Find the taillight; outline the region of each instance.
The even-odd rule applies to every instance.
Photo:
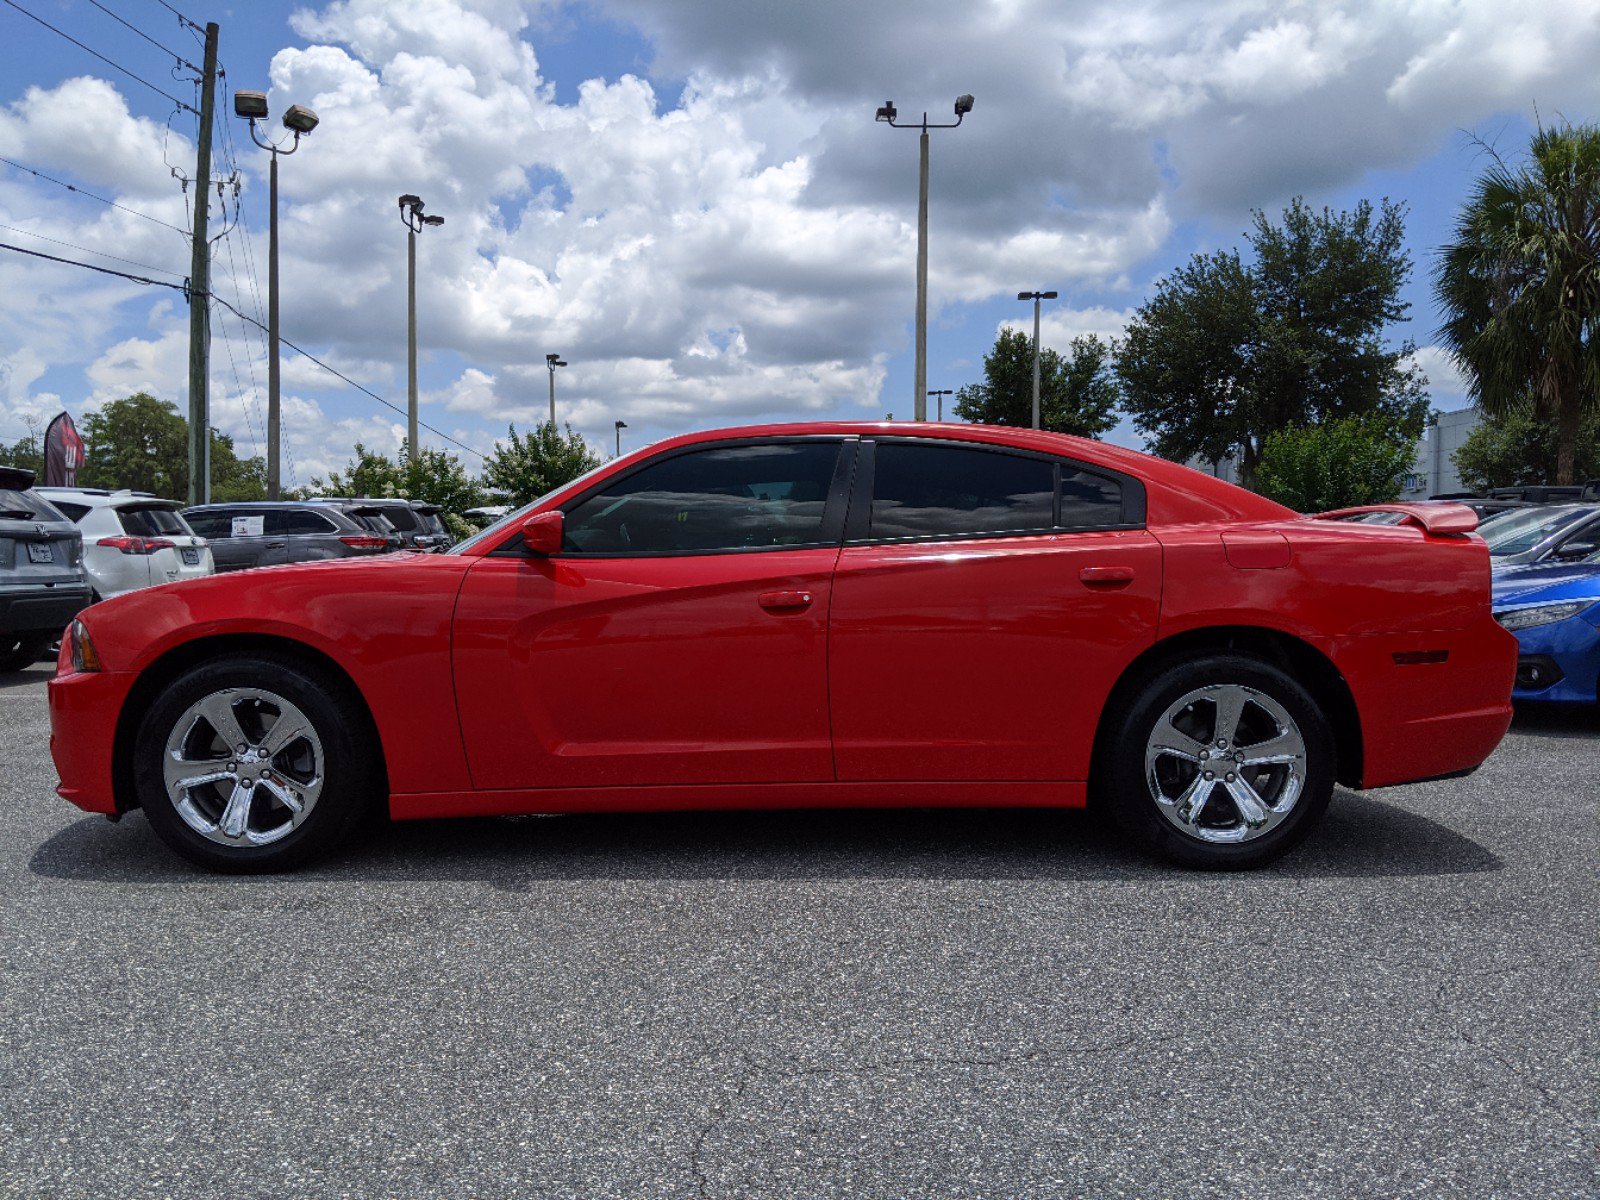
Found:
[[[385,537],[373,535],[346,535],[340,537],[340,541],[350,547],[360,549],[382,549],[388,547],[388,541]]]
[[[97,672],[102,670],[101,661],[87,629],[80,620],[75,620],[68,626],[62,641],[62,648],[58,660],[58,673],[68,660],[74,670],[80,672]]]
[[[175,548],[175,543],[168,539],[124,535],[99,538],[96,545],[114,548],[127,555],[149,555],[158,550]]]

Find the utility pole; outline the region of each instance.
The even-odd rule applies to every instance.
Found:
[[[943,398],[953,394],[953,389],[928,390],[927,395],[937,397],[936,421],[942,423],[942,408]]]
[[[209,503],[210,497],[209,413],[208,382],[209,334],[209,246],[207,225],[211,179],[212,134],[219,27],[214,21],[206,25],[202,74],[192,233],[190,287],[189,408],[189,505]]]
[[[1019,292],[1017,299],[1023,301],[1032,300],[1034,309],[1032,404],[1032,429],[1042,429],[1041,398],[1040,333],[1040,302],[1044,299],[1056,299],[1059,294],[1055,291]]]
[[[556,368],[568,366],[567,362],[561,359],[558,353],[546,353],[546,358],[549,375],[549,423],[553,428],[556,423],[555,376]]]

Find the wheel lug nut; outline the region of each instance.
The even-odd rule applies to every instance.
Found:
[[[229,761],[226,766],[226,770],[229,772],[235,772],[237,769],[237,763]]]
[[[1235,781],[1235,775],[1231,773],[1228,773],[1225,778],[1225,782],[1231,782]]]
[[[1204,774],[1204,777],[1207,781],[1211,781],[1215,779],[1214,773],[1210,771],[1206,771]]]
[[[1199,756],[1201,760],[1205,760],[1209,759],[1210,755],[1208,750],[1202,750]]]

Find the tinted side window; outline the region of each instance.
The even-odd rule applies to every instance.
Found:
[[[814,544],[821,540],[826,503],[840,448],[836,441],[723,447],[681,454],[651,464],[584,500],[566,515],[566,548],[589,554],[695,553]]]
[[[57,500],[53,502],[55,508],[75,523],[80,523],[90,510],[90,506],[68,501]]]
[[[1054,522],[1055,469],[1048,461],[988,451],[936,445],[879,443],[876,448],[870,535],[874,539],[1007,533],[1050,529]]]
[[[1113,479],[1085,471],[1072,469],[1063,463],[1061,470],[1059,525],[1065,528],[1077,528],[1118,525],[1123,522],[1122,486]]]
[[[268,536],[326,534],[336,532],[337,526],[324,515],[309,510],[270,511],[265,515],[264,532]]]
[[[231,537],[231,515],[225,512],[191,512],[186,517],[187,522],[195,534],[211,539],[221,539]]]

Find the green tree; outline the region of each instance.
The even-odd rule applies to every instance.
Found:
[[[1465,485],[1475,491],[1526,484],[1549,484],[1557,479],[1558,440],[1555,426],[1525,410],[1514,410],[1502,416],[1483,420],[1451,456]],[[1574,482],[1600,478],[1600,413],[1589,412],[1581,419],[1574,449]]]
[[[85,462],[78,479],[83,486],[146,491],[171,499],[186,499],[189,483],[188,424],[173,405],[142,392],[109,403],[84,418],[79,429],[86,446]],[[212,494],[214,500],[249,500],[265,498],[265,464],[261,458],[239,459],[232,437],[212,429],[210,439]]]
[[[404,478],[400,467],[388,457],[357,442],[354,447],[354,458],[348,461],[345,472],[330,471],[326,480],[314,476],[304,490],[306,496],[318,496],[387,498],[403,496]]]
[[[32,420],[25,416],[23,420],[30,433],[13,443],[0,442],[0,466],[19,468],[32,471],[42,484],[44,477],[43,437]]]
[[[1311,513],[1394,500],[1414,463],[1414,440],[1378,418],[1341,417],[1319,424],[1275,430],[1264,438],[1255,481],[1259,492],[1299,512]]]
[[[1154,295],[1138,309],[1115,355],[1123,405],[1158,454],[1181,461],[1196,456],[1214,462],[1237,452],[1245,482],[1253,480],[1267,437],[1278,430],[1370,415],[1399,436],[1419,437],[1427,418],[1426,380],[1408,360],[1415,348],[1411,341],[1392,344],[1384,337],[1387,326],[1404,320],[1409,306],[1399,296],[1412,271],[1404,243],[1404,206],[1383,200],[1380,211],[1364,200],[1350,212],[1314,211],[1296,197],[1276,225],[1260,210],[1253,212],[1249,262],[1234,250],[1196,257],[1159,284]]]
[[[327,480],[314,477],[303,494],[349,497],[401,498],[425,501],[439,506],[457,536],[467,536],[472,530],[459,515],[482,502],[480,484],[469,476],[457,456],[442,450],[424,447],[414,458],[407,453],[407,445],[403,441],[398,462],[357,442],[354,448],[355,457],[348,462],[345,472],[330,472]]]
[[[601,465],[600,457],[589,448],[582,436],[567,425],[565,434],[561,433],[553,422],[543,422],[525,436],[518,433],[514,426],[509,427],[507,440],[500,443],[485,463],[483,478],[486,485],[506,491],[513,506],[523,505]]]
[[[1050,348],[1040,347],[1040,394],[1041,422],[1043,429],[1093,438],[1114,426],[1117,386],[1109,365],[1113,348],[1093,335],[1072,338],[1067,357]],[[962,420],[985,424],[1030,427],[1032,423],[1033,348],[1031,336],[1010,327],[1001,329],[994,346],[984,359],[984,382],[959,389],[953,411]]]
[[[1578,458],[1583,415],[1600,407],[1600,137],[1600,125],[1537,130],[1525,162],[1513,166],[1497,159],[1478,181],[1434,270],[1435,294],[1448,315],[1439,335],[1469,379],[1469,393],[1484,411],[1497,416],[1527,411],[1554,425],[1556,437],[1555,483],[1570,484],[1579,479]]]

